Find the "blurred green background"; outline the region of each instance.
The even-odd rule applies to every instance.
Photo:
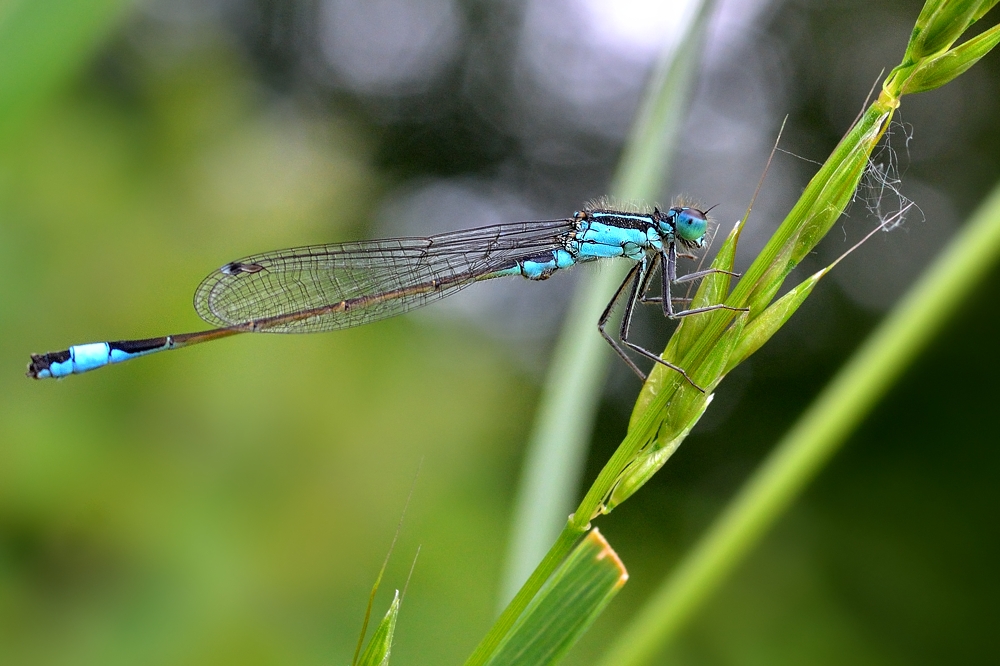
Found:
[[[417,545],[423,546],[399,621],[393,664],[459,664],[491,625],[522,450],[551,345],[574,278],[486,284],[415,314],[346,332],[309,336],[244,336],[60,381],[32,382],[22,376],[29,354],[94,340],[153,336],[202,328],[189,303],[196,284],[214,267],[253,252],[309,243],[427,233],[502,221],[566,215],[604,192],[647,73],[661,45],[678,37],[686,3],[536,0],[502,3],[450,0],[149,0],[8,0],[0,3],[0,662],[7,664],[348,664],[369,592],[418,469],[413,497],[377,608],[403,583]],[[772,534],[661,660],[667,664],[987,663],[995,661],[1000,450],[995,420],[1000,357],[997,335],[1000,272],[994,274]],[[1000,60],[992,55],[945,89],[906,99],[892,141],[904,193],[921,208],[901,229],[879,236],[841,266],[776,338],[724,382],[706,417],[666,468],[630,502],[598,524],[630,568],[631,581],[568,660],[588,664],[1000,176]],[[921,3],[731,1],[719,5],[669,188],[712,204],[725,225],[742,214],[782,117],[791,115],[783,146],[744,238],[744,267],[855,116],[881,69],[897,63]],[[586,484],[621,439],[638,384],[626,367],[614,365],[602,400]],[[802,272],[818,268],[874,224],[860,200]],[[639,336],[662,346],[668,327],[652,313]]]

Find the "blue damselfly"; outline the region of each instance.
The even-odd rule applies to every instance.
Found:
[[[210,274],[197,289],[193,303],[199,315],[216,329],[148,339],[82,344],[62,351],[33,355],[27,375],[34,378],[62,377],[157,352],[248,332],[307,333],[349,328],[400,314],[454,293],[478,281],[507,276],[521,276],[531,280],[543,280],[578,263],[621,257],[636,262],[598,321],[599,331],[640,379],[646,376],[626,353],[626,348],[677,371],[696,387],[686,371],[627,339],[636,302],[660,302],[665,317],[676,318],[728,307],[722,304],[675,311],[670,285],[695,280],[720,270],[710,269],[677,276],[677,260],[686,250],[704,247],[708,224],[706,213],[694,207],[674,206],[665,211],[637,212],[596,205],[563,219],[502,224],[420,238],[403,238],[310,246],[257,254],[227,264]],[[615,306],[626,300],[617,340],[605,330]],[[663,293],[657,297],[646,296],[651,280],[659,268]]]

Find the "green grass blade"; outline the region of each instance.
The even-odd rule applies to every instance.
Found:
[[[400,597],[398,589],[387,612],[375,630],[364,652],[358,662],[358,666],[387,666],[389,662],[393,637],[400,606]]]
[[[558,341],[528,443],[524,470],[518,494],[501,593],[502,604],[512,598],[555,540],[574,505],[606,368],[612,354],[596,330],[596,323],[615,288],[623,278],[628,266],[609,266],[599,271],[584,271]],[[668,172],[670,153],[687,107],[704,32],[715,1],[704,2],[685,40],[663,58],[648,87],[647,94],[624,151],[611,191],[614,196],[626,200],[652,200],[658,195]]]
[[[750,326],[765,311],[793,269],[809,254],[837,220],[854,195],[859,182],[869,164],[869,158],[901,101],[907,81],[919,80],[919,73],[942,54],[938,53],[897,67],[883,84],[880,95],[858,119],[810,181],[803,194],[727,298],[727,306],[750,309],[741,325],[756,339],[750,347],[759,346],[768,326]],[[700,416],[705,396],[675,373],[659,366],[652,371],[637,402],[626,437],[591,487],[571,519],[579,527],[608,509],[604,502],[629,466],[656,440],[672,441],[691,427],[691,419]],[[727,360],[734,350],[733,329],[738,313],[722,309],[700,315],[699,336],[687,336],[684,329],[667,346],[671,361],[685,369],[696,384],[710,393],[731,367]],[[968,4],[951,0],[931,0],[921,16],[927,30],[942,30],[950,35],[949,29],[941,27],[942,16],[967,15]],[[981,57],[991,46],[991,32],[988,39],[959,55],[967,61]],[[948,71],[955,73],[960,69],[954,62]],[[913,42],[920,34],[915,28]]]
[[[906,60],[916,60],[949,48],[981,15],[983,0],[933,0],[926,2],[916,22],[906,53]]]
[[[959,46],[933,59],[918,72],[908,79],[903,89],[905,93],[915,93],[940,87],[965,71],[996,46],[1000,39],[1000,24],[971,39]]]
[[[727,298],[726,304],[732,308],[749,308],[749,312],[720,309],[701,315],[700,332],[685,349],[671,341],[671,360],[685,369],[697,387],[686,381],[679,373],[656,366],[643,388],[624,440],[598,475],[551,550],[481,644],[469,663],[480,664],[511,626],[535,592],[572,545],[574,537],[589,528],[589,521],[608,510],[607,501],[621,483],[622,491],[613,496],[620,502],[641,486],[679,444],[704,410],[711,392],[730,368],[730,356],[749,353],[776,331],[782,320],[782,310],[791,300],[772,310],[767,309],[792,270],[811,252],[844,211],[868,165],[871,153],[883,134],[904,93],[904,85],[942,53],[936,52],[898,66],[884,83],[878,97],[851,128],[807,186],[803,195]],[[985,5],[955,0],[929,0],[921,17],[922,27],[931,38],[916,46],[921,32],[915,28],[908,54],[918,52],[929,43],[961,36],[944,23],[957,17],[964,26],[980,15]],[[967,59],[978,58],[993,45],[989,39],[959,55]],[[767,313],[764,323],[749,326],[763,313]],[[950,67],[949,72],[959,72],[959,67]]]
[[[669,642],[785,510],[939,330],[1000,257],[1000,189],[999,185],[970,221],[789,432],[673,574],[668,578],[601,662],[604,666],[633,666],[646,663]]]
[[[974,20],[978,20],[995,6],[998,0],[985,0],[980,3],[979,8],[974,16]]]
[[[594,528],[580,543],[540,590],[487,663],[491,666],[529,666],[553,664],[559,660],[575,643],[627,581],[628,575],[620,560],[598,530]]]

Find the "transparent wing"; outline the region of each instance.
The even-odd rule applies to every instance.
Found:
[[[198,314],[207,322],[220,327],[245,326],[259,331],[289,333],[317,332],[346,328],[400,314],[451,294],[490,274],[513,266],[517,260],[563,248],[575,224],[573,219],[558,220],[510,223],[419,238],[405,238],[309,246],[258,254],[233,262],[210,274],[197,289],[194,302]]]

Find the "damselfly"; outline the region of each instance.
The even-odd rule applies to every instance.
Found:
[[[306,333],[348,328],[400,314],[449,295],[481,280],[517,275],[532,280],[545,280],[557,271],[579,263],[621,257],[636,262],[598,321],[599,332],[642,380],[646,377],[624,349],[671,368],[697,387],[684,370],[627,339],[636,302],[660,302],[665,317],[683,317],[717,309],[736,309],[722,304],[675,311],[671,286],[725,270],[707,269],[677,277],[678,250],[704,247],[708,223],[705,212],[689,206],[675,206],[665,211],[633,212],[595,205],[563,219],[502,224],[420,238],[405,238],[309,246],[258,254],[228,263],[209,275],[198,288],[193,302],[199,315],[216,329],[141,340],[113,341],[78,345],[62,351],[33,355],[27,375],[34,378],[63,377],[146,355],[247,332]],[[617,340],[605,330],[613,310],[624,298],[625,306]],[[662,296],[646,296],[657,267],[662,277]]]

